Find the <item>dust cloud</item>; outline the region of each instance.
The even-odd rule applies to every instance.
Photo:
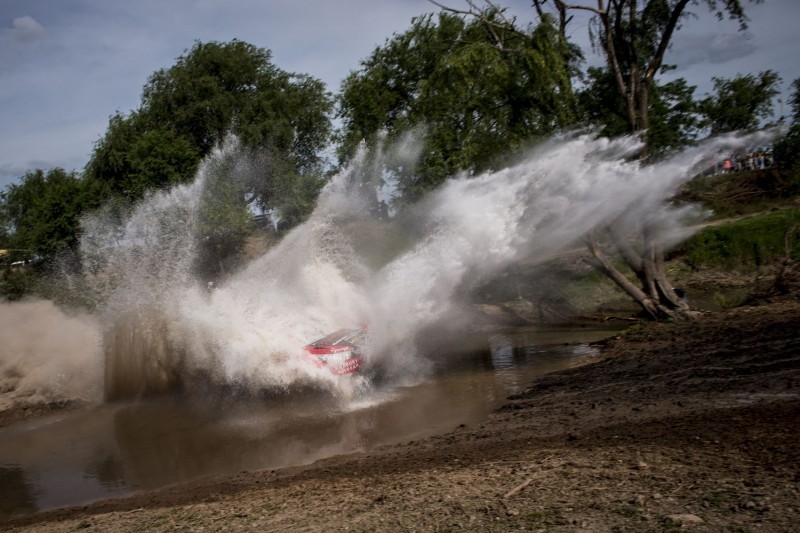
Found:
[[[85,314],[67,314],[48,301],[38,300],[16,303],[0,303],[0,322],[2,329],[0,348],[0,411],[21,404],[32,404],[66,399],[96,402],[102,399],[103,361],[101,343],[101,332],[96,317]]]

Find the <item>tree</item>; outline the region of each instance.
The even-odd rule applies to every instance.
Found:
[[[746,19],[741,0],[597,0],[593,3],[574,4],[559,0],[533,0],[533,7],[540,16],[547,15],[546,11],[549,7],[558,18],[562,38],[566,40],[565,30],[571,18],[570,13],[580,10],[591,13],[590,36],[605,55],[607,68],[613,78],[616,92],[622,106],[629,133],[641,136],[645,143],[640,158],[647,159],[651,134],[651,100],[657,76],[663,69],[665,55],[682,20],[691,14],[686,8],[703,3],[720,19],[726,15],[738,23],[741,29],[746,28]],[[604,231],[629,268],[635,273],[640,285],[633,284],[605,257],[597,234],[587,235],[587,246],[591,255],[589,262],[596,269],[610,278],[640,305],[647,315],[653,318],[687,318],[691,316],[687,303],[676,294],[665,273],[663,251],[658,243],[658,232],[656,227],[645,225],[638,246],[634,246],[624,228],[612,226]],[[485,25],[494,24],[486,20],[486,13],[497,9],[491,0],[485,0],[486,7],[481,9],[471,0],[467,0],[469,10],[461,11],[446,7],[444,9],[485,21]],[[518,31],[512,19],[503,26],[510,31]]]
[[[253,226],[253,219],[247,207],[246,197],[247,173],[235,167],[240,165],[241,155],[235,151],[228,151],[206,162],[204,184],[199,204],[197,233],[199,246],[203,253],[199,254],[197,268],[206,277],[215,278],[225,274],[231,265],[226,263],[235,257],[235,253],[244,243]]]
[[[590,30],[592,39],[604,53],[608,67],[613,76],[618,94],[623,100],[630,132],[644,135],[646,156],[648,131],[650,124],[650,100],[656,77],[664,67],[664,56],[681,21],[692,14],[686,9],[701,2],[692,0],[598,0],[596,5],[569,5],[562,0],[553,0],[553,4],[560,10],[584,10],[593,14]],[[730,18],[739,22],[740,28],[746,28],[746,19],[740,0],[702,0],[720,20],[726,13]],[[542,7],[548,0],[534,0],[534,4]]]
[[[137,112],[127,117],[117,113],[109,119],[109,126],[105,136],[96,145],[91,159],[86,170],[86,175],[101,186],[106,196],[115,195],[131,200],[138,200],[150,189],[167,187],[188,181],[195,173],[200,157],[200,151],[186,138],[160,126],[148,127]]]
[[[702,123],[697,102],[693,97],[696,87],[688,85],[685,79],[680,78],[663,84],[655,84],[653,88],[650,105],[649,150],[653,159],[686,147],[695,142],[700,133]]]
[[[689,86],[683,78],[666,83],[654,83],[651,93],[649,108],[650,126],[648,135],[650,159],[654,160],[673,151],[687,146],[696,140],[699,134],[701,123],[698,104],[694,99],[695,86]],[[585,87],[579,91],[580,110],[584,122],[599,127],[602,135],[612,137],[628,134],[630,130],[624,103],[617,94],[613,76],[609,68],[590,67],[585,78]]]
[[[442,13],[413,19],[411,28],[389,40],[364,61],[360,70],[351,73],[343,83],[338,112],[343,122],[339,155],[342,162],[349,160],[361,139],[374,140],[381,130],[388,130],[390,138],[418,128],[423,131],[425,147],[419,167],[399,180],[404,199],[411,200],[460,171],[474,172],[502,165],[509,153],[521,148],[532,139],[573,123],[575,105],[571,89],[569,63],[557,32],[549,21],[520,32],[511,32],[500,27],[489,33],[481,22],[469,22],[458,16]],[[488,20],[501,20],[499,11],[486,14]]]
[[[68,173],[59,167],[46,172],[37,170],[26,173],[18,184],[13,184],[0,194],[0,212],[8,234],[8,244],[15,249],[30,250],[30,256],[39,256],[48,263],[64,251],[76,249],[79,241],[80,225],[80,216],[87,210],[97,207],[100,202],[100,196],[92,184],[72,173]]]
[[[772,100],[780,93],[776,86],[780,82],[780,78],[774,71],[766,70],[756,76],[751,74],[738,76],[732,79],[728,79],[716,77],[712,78],[715,94],[708,96],[700,102],[700,107],[712,135],[736,131],[754,131],[761,127],[761,120],[768,118],[773,114]]]
[[[792,119],[794,123],[800,123],[800,78],[796,78],[792,83],[792,93],[789,99],[789,103],[792,110]]]
[[[794,192],[800,192],[800,77],[792,82],[792,91],[789,100],[792,110],[792,123],[786,135],[774,144],[774,156],[775,162],[780,171],[790,184],[790,189]]]
[[[685,0],[599,0],[596,5],[568,5],[562,0],[553,0],[553,4],[564,10],[582,9],[592,13],[592,35],[605,55],[608,68],[613,73],[619,97],[624,101],[629,132],[642,136],[645,142],[642,157],[647,157],[652,135],[650,109],[651,99],[657,76],[664,66],[664,56],[682,19],[690,15],[686,8],[701,2]],[[623,229],[611,225],[605,232],[630,269],[634,272],[640,283],[638,287],[629,282],[603,255],[602,250],[593,234],[586,239],[591,256],[590,264],[613,280],[653,318],[686,318],[690,316],[688,304],[676,294],[665,273],[662,247],[657,244],[658,230],[647,225],[642,232],[638,250],[632,246]],[[720,19],[725,15],[738,22],[741,30],[747,26],[741,0],[703,0],[704,4]],[[547,0],[534,0],[535,5],[544,4]]]
[[[278,175],[265,172],[251,182],[248,198],[266,209],[286,198],[277,194],[266,195],[276,187],[261,182],[281,183],[321,179],[323,160],[321,154],[330,137],[332,101],[322,82],[309,76],[285,72],[271,63],[271,52],[234,39],[227,43],[197,43],[177,60],[175,66],[155,72],[144,87],[140,107],[126,116],[118,113],[111,117],[106,134],[96,145],[86,171],[88,177],[102,184],[108,192],[134,200],[140,198],[146,191],[192,180],[200,161],[232,131],[247,147],[263,149],[286,163],[269,167],[287,173]],[[305,193],[315,195],[317,190],[301,188]]]

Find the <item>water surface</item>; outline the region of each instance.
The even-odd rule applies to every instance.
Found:
[[[404,442],[448,431],[462,424],[478,424],[510,395],[521,391],[537,376],[573,365],[595,351],[585,343],[610,335],[609,328],[589,327],[519,329],[461,339],[456,353],[439,360],[429,377],[413,383],[384,383],[342,405],[324,393],[276,394],[256,400],[242,401],[220,396],[202,400],[173,396],[135,402],[113,403],[32,420],[0,429],[0,516],[9,516],[125,495],[140,489],[151,489],[209,476],[306,464],[325,457],[367,450],[383,445]]]

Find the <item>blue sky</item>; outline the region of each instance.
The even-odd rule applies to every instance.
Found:
[[[334,93],[342,79],[387,38],[410,27],[411,17],[437,9],[426,0],[139,0],[0,0],[0,190],[31,169],[60,167],[80,171],[87,162],[94,143],[104,134],[109,118],[115,111],[128,112],[138,106],[142,87],[152,72],[169,66],[196,41],[228,41],[236,38],[273,51],[273,61],[280,69],[310,74],[324,81]],[[800,75],[797,23],[800,18],[800,0],[767,0],[762,4],[747,4],[751,30],[742,35],[732,21],[716,21],[702,5],[693,9],[702,17],[686,21],[665,61],[681,66],[671,76],[682,76],[698,88],[698,97],[711,90],[711,76],[727,77],[773,69],[783,77],[783,88]],[[511,7],[521,20],[533,19],[528,0],[511,0],[497,3]],[[588,43],[585,19],[577,18],[570,28],[575,42]],[[451,0],[449,5],[463,7],[463,0]]]

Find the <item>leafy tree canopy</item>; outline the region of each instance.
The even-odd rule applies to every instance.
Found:
[[[201,159],[230,132],[235,133],[246,146],[266,149],[275,157],[287,160],[286,167],[295,178],[321,174],[321,152],[328,141],[331,129],[332,98],[322,82],[308,76],[288,73],[272,65],[270,51],[236,40],[225,43],[197,43],[170,68],[156,71],[144,87],[140,108],[127,115],[117,114],[111,117],[106,134],[96,145],[86,171],[87,176],[103,184],[108,193],[135,199],[141,197],[146,190],[191,180]],[[280,195],[266,196],[275,187],[261,186],[252,188],[252,201],[269,208],[280,199]],[[286,182],[286,176],[262,173],[261,181]]]
[[[349,160],[362,138],[371,141],[383,129],[392,137],[421,126],[425,132],[425,148],[417,174],[404,176],[400,185],[404,199],[412,199],[459,171],[477,171],[502,164],[502,158],[538,135],[547,134],[574,122],[574,102],[570,81],[569,52],[551,24],[546,22],[523,33],[507,30],[499,26],[492,32],[481,22],[446,13],[415,18],[410,29],[394,36],[362,63],[362,69],[350,74],[343,83],[339,111],[343,124],[339,154],[341,162]],[[487,16],[497,17],[497,11]]]
[[[698,104],[694,97],[695,87],[687,84],[686,80],[681,78],[664,84],[654,82],[650,95],[648,112],[650,124],[648,137],[651,158],[656,158],[673,150],[682,148],[692,143],[698,137],[701,124]],[[599,127],[602,135],[612,137],[630,133],[630,126],[628,121],[624,102],[616,91],[614,77],[608,68],[589,67],[585,79],[587,83],[578,93],[582,118],[584,122]]]
[[[97,207],[99,196],[91,183],[83,180],[73,173],[68,173],[59,167],[46,173],[41,169],[26,173],[18,184],[13,184],[0,194],[0,213],[5,230],[8,234],[7,243],[9,247],[30,251],[30,256],[37,255],[46,260],[52,259],[61,251],[75,248],[78,244],[80,224],[79,217],[85,210]]]
[[[779,93],[777,86],[781,79],[774,71],[767,70],[755,75],[751,74],[738,76],[731,79],[720,78],[716,77],[712,78],[714,86],[714,94],[707,97],[700,102],[700,107],[712,134],[717,134],[740,130],[747,131],[752,131],[761,127],[763,120],[769,118],[773,112],[773,100]]]

